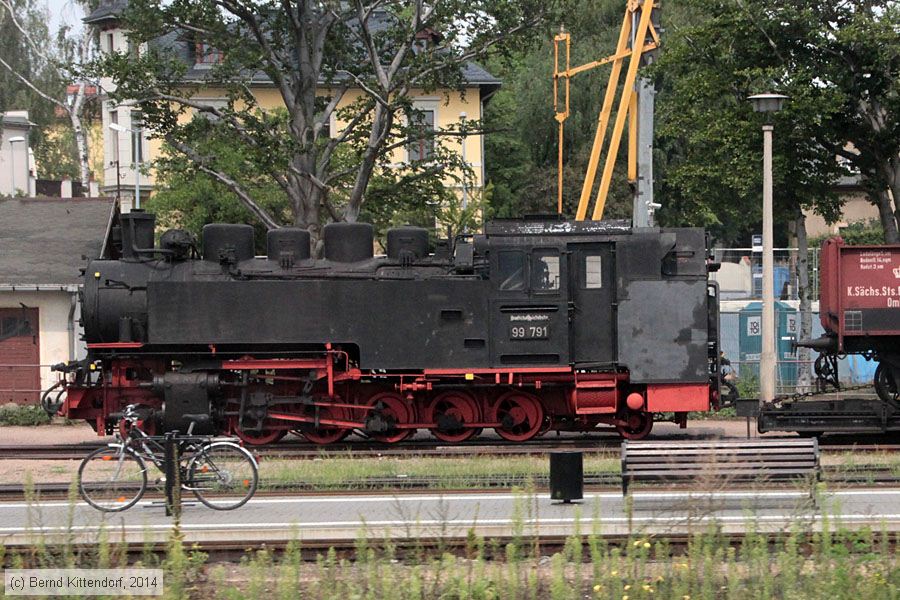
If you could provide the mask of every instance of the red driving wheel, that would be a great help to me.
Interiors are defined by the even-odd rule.
[[[490,420],[499,421],[501,425],[495,429],[499,436],[510,441],[519,442],[526,441],[536,436],[541,429],[544,415],[543,408],[538,398],[522,392],[508,392],[499,398],[492,406]]]
[[[236,414],[229,418],[229,428],[232,434],[236,436],[245,444],[254,446],[270,444],[280,440],[289,432],[285,429],[264,428],[260,430],[241,430],[239,418]]]
[[[411,407],[398,393],[385,392],[374,395],[367,403],[367,407],[381,407],[377,410],[368,412],[369,417],[378,413],[382,419],[397,424],[413,423],[414,413]],[[405,440],[414,433],[414,429],[402,429],[390,428],[386,431],[373,432],[369,433],[371,439],[385,443],[395,443]]]
[[[304,437],[311,442],[322,445],[335,443],[344,439],[350,434],[352,430],[348,428],[344,428],[327,425],[320,425],[319,427],[306,429],[296,430],[294,432]],[[350,420],[350,415],[347,409],[340,407],[318,406],[318,413],[319,419],[342,420]],[[317,407],[308,407],[306,416],[315,417]]]
[[[478,405],[474,399],[467,393],[454,391],[441,393],[429,404],[425,419],[429,422],[437,423],[438,427],[429,429],[437,439],[447,442],[460,442],[470,439],[479,431],[474,428],[465,425],[480,421],[480,413]],[[461,427],[445,428],[441,430],[441,420],[451,423],[455,422],[463,425]]]
[[[633,412],[629,411],[625,416],[626,425],[617,425],[616,428],[619,433],[624,439],[633,440],[639,440],[645,438],[651,431],[653,424],[653,417],[651,413],[645,412]]]

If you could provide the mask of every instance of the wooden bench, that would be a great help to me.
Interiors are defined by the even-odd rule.
[[[734,482],[756,482],[774,480],[806,479],[814,482],[819,480],[820,472],[818,441],[814,438],[776,439],[657,442],[649,441],[624,441],[621,447],[622,494],[626,496],[632,483],[649,482],[688,484],[701,487],[705,481]]]

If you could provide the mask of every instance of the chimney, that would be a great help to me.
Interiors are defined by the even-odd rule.
[[[92,173],[89,175],[88,190],[88,196],[94,198],[99,197],[99,183],[95,179]]]
[[[60,198],[72,198],[72,181],[70,177],[64,176],[61,183],[61,187]]]

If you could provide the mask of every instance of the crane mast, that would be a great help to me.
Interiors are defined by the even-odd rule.
[[[653,203],[652,176],[653,103],[654,93],[653,85],[649,80],[637,77],[639,67],[652,61],[653,53],[660,45],[657,3],[652,0],[628,0],[618,39],[615,54],[573,68],[570,63],[571,35],[563,29],[554,39],[554,63],[553,86],[555,119],[558,123],[558,182],[557,212],[563,214],[563,151],[565,122],[570,115],[570,81],[575,75],[611,63],[612,68],[605,92],[586,173],[576,213],[575,220],[586,220],[591,203],[591,198],[623,68],[626,73],[606,154],[599,187],[590,218],[594,220],[602,219],[627,118],[628,122],[628,179],[635,189],[633,221],[635,226],[650,226],[653,211],[658,205]]]

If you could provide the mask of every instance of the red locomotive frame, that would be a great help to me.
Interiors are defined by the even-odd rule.
[[[346,352],[329,346],[317,357],[283,359],[255,359],[251,357],[222,361],[220,372],[228,430],[252,445],[271,443],[293,430],[313,442],[324,444],[340,441],[355,429],[368,429],[373,440],[388,443],[402,442],[418,429],[428,429],[439,439],[450,443],[468,440],[484,428],[494,428],[503,439],[523,442],[550,428],[585,432],[603,424],[615,427],[625,438],[643,438],[653,425],[651,413],[675,412],[675,420],[684,425],[688,411],[706,411],[717,398],[708,384],[667,384],[629,386],[627,373],[579,373],[568,367],[457,370],[437,369],[406,373],[365,373],[350,365]],[[162,398],[134,375],[140,372],[164,373],[163,361],[133,356],[108,359],[94,385],[70,385],[60,413],[90,422],[100,435],[106,433],[111,422],[107,419],[130,403],[162,409]],[[235,405],[241,394],[241,381],[249,381],[250,389],[284,397],[301,397],[308,382],[313,384],[304,403],[288,403],[281,410],[268,408],[264,427],[258,430],[241,428]],[[116,350],[138,349],[140,344],[116,344]],[[622,405],[631,410],[622,416]]]

